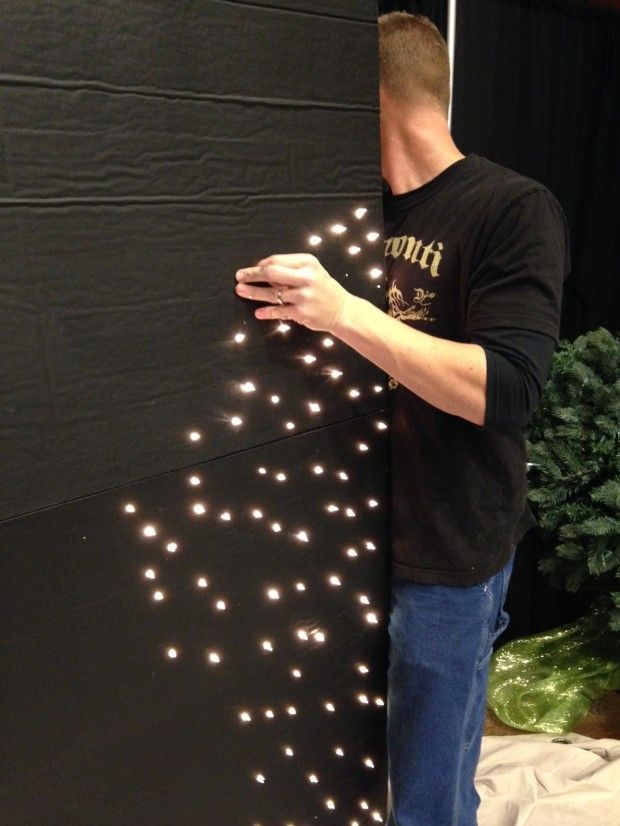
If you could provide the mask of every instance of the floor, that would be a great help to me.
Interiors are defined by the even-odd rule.
[[[607,691],[597,700],[593,701],[586,716],[573,730],[576,733],[597,739],[605,738],[620,739],[620,691]],[[492,711],[488,708],[484,735],[512,735],[527,733],[522,730],[513,728],[500,721]]]

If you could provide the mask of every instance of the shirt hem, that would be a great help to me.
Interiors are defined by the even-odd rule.
[[[508,560],[502,561],[503,557],[494,565],[484,569],[447,571],[413,567],[398,563],[393,563],[391,567],[393,576],[422,584],[465,587],[479,584],[488,579],[499,571],[505,565]]]

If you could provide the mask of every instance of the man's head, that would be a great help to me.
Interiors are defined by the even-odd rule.
[[[450,100],[450,71],[447,45],[439,31],[427,17],[401,12],[393,12],[379,17],[379,72],[382,91],[387,94],[394,103],[407,107],[429,106],[437,109],[447,116]]]

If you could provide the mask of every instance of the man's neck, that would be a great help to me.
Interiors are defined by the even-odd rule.
[[[411,191],[430,181],[454,163],[465,157],[455,145],[451,137],[445,118],[439,111],[426,109],[410,113],[406,119],[392,118],[382,118],[381,128],[382,160],[382,175],[388,182],[392,191],[396,195]]]

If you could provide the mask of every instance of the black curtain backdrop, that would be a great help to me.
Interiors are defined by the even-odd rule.
[[[620,14],[608,8],[597,8],[577,0],[458,0],[452,132],[462,152],[474,152],[543,182],[559,199],[566,213],[571,233],[572,272],[566,285],[560,335],[569,339],[602,325],[617,332],[620,315],[618,277],[620,210],[620,105]],[[536,528],[527,535],[519,548],[508,598],[511,625],[497,643],[553,627],[578,616],[583,608],[566,594],[553,590],[538,572],[538,561],[546,549]],[[379,14],[397,10],[425,14],[447,35],[447,0],[384,0],[378,4]]]
[[[457,143],[463,152],[473,151],[541,181],[555,193],[566,212],[571,232],[572,271],[565,294],[561,334],[569,339],[602,325],[617,332],[620,313],[618,282],[620,199],[618,192],[620,170],[620,13],[580,3],[531,0],[459,0],[456,44],[453,131]]]

